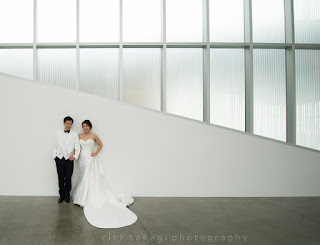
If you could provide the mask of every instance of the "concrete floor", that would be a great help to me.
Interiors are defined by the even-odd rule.
[[[138,221],[131,226],[115,229],[101,229],[91,226],[84,216],[82,208],[71,203],[57,203],[58,197],[24,197],[0,196],[0,244],[116,244],[120,245],[133,244],[224,244],[285,245],[304,244],[313,245],[320,244],[320,197],[305,198],[192,198],[134,197],[135,203],[129,208],[138,215]]]

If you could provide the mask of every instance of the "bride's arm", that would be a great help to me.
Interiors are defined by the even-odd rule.
[[[78,135],[77,135],[76,139],[75,142],[76,140],[75,145],[75,149],[74,158],[77,160],[79,156],[80,152],[80,144],[79,140],[80,136]]]
[[[99,145],[99,146],[96,152],[91,154],[92,156],[96,156],[100,151],[103,145],[100,139],[96,134],[94,137],[94,139]]]
[[[75,155],[75,150],[74,148],[73,155]],[[80,141],[80,135],[78,135],[79,139]]]

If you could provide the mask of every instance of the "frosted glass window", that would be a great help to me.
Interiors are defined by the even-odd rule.
[[[0,43],[33,43],[33,0],[0,0]]]
[[[161,42],[161,0],[123,0],[123,41],[128,42],[148,42],[154,41]]]
[[[38,78],[40,83],[54,85],[69,88],[75,88],[75,81],[76,59],[76,53],[75,49],[38,49]]]
[[[295,32],[295,43],[320,43],[320,0],[294,0],[294,10]]]
[[[29,79],[33,79],[33,50],[31,49],[0,49],[0,72],[9,74]]]
[[[200,42],[203,40],[202,33],[202,0],[167,0],[166,3],[167,17],[166,21],[167,39],[168,42]]]
[[[244,42],[244,11],[243,0],[210,0],[209,6],[210,8],[210,42]]]
[[[315,149],[320,150],[320,69],[320,50],[296,50],[296,144]]]
[[[252,4],[253,38],[253,42],[270,43],[285,43],[284,20],[284,0],[252,0]]]
[[[245,69],[244,62],[245,58],[243,49],[211,49],[210,52],[210,96],[210,122],[219,125],[239,130],[245,131]]]
[[[198,120],[203,120],[203,50],[199,48],[190,49],[184,48],[171,48],[167,50],[167,112],[178,115]]]
[[[100,0],[81,0],[79,4],[80,8],[79,20],[80,34],[80,42],[119,42],[119,0],[110,0],[106,1]]]
[[[37,19],[38,33],[37,42],[76,42],[76,0],[37,0]]]
[[[118,59],[119,53],[118,49],[114,48],[89,48],[87,49],[80,49],[80,90],[90,93],[104,96],[116,99],[118,99]]]
[[[160,110],[161,94],[161,50],[158,48],[125,48],[123,51],[123,101],[142,106],[158,110]]]
[[[286,86],[285,63],[285,50],[279,49],[274,49],[270,50],[266,49],[255,49],[253,55],[253,75],[254,85],[253,83],[254,91],[254,132],[255,134],[283,141],[286,141]]]

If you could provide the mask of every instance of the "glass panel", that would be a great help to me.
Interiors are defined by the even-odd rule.
[[[189,49],[185,48],[171,48],[167,50],[167,106],[167,112],[178,115],[203,121],[203,50],[200,48]]]
[[[243,0],[210,0],[209,8],[210,14],[210,42],[244,42],[244,11]]]
[[[90,93],[109,97],[111,98],[118,99],[118,55],[119,57],[118,49],[108,48],[103,49],[99,48],[89,48],[87,49],[80,49],[80,90]]]
[[[161,42],[161,0],[123,0],[123,40],[126,42],[149,42],[156,41]]]
[[[294,4],[295,34],[295,43],[320,43],[320,0],[294,0]]]
[[[33,0],[9,0],[11,1],[4,0],[0,0],[0,28],[1,32],[0,39],[0,43],[33,43]]]
[[[56,1],[48,0],[37,0],[37,6],[38,38],[38,42],[76,42],[76,0],[54,0]]]
[[[158,48],[125,48],[123,51],[123,101],[142,106],[151,108],[153,109],[160,110],[161,94],[161,50]]]
[[[297,129],[296,134],[296,144],[315,149],[320,150],[320,69],[320,50],[296,50],[296,101],[297,105],[296,112],[296,125]]]
[[[80,33],[80,42],[119,42],[119,0],[110,0],[106,1],[100,0],[81,0],[79,5],[80,7],[79,21]]]
[[[167,27],[167,42],[200,42],[203,40],[202,35],[202,0],[183,0],[185,1],[177,0],[166,0],[167,20],[166,19]]]
[[[33,79],[33,50],[31,49],[0,49],[0,72],[6,73],[29,79]]]
[[[254,132],[255,134],[283,141],[286,141],[286,86],[285,63],[285,50],[279,49],[274,49],[270,50],[264,49],[255,49],[253,53],[253,66],[254,96]]]
[[[210,57],[211,61],[210,66],[210,119],[211,123],[239,130],[245,131],[245,84],[244,49],[210,49]]]
[[[252,8],[253,30],[253,42],[270,43],[285,43],[284,22],[284,0],[252,0]]]
[[[38,49],[38,64],[39,68],[38,72],[38,76],[40,83],[49,84],[69,88],[75,88],[75,81],[76,59],[76,53],[75,49]]]

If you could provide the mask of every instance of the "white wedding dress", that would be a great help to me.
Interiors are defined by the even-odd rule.
[[[93,157],[91,155],[95,144],[94,140],[90,139],[85,141],[81,139],[80,140],[81,149],[79,159],[79,169],[80,171],[78,180],[71,195],[74,204],[77,204],[83,207],[85,217],[91,225],[100,228],[118,228],[130,225],[137,221],[137,216],[126,206],[130,206],[135,200],[129,195],[118,193],[114,193],[107,189],[103,180],[103,168],[101,159],[97,156]]]

